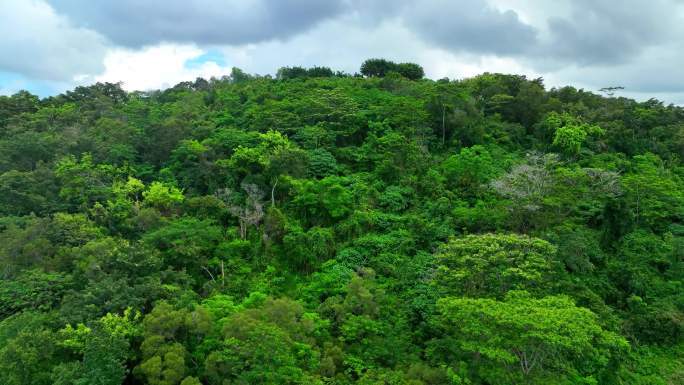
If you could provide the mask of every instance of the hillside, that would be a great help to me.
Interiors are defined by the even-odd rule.
[[[112,384],[190,385],[205,384],[585,384],[676,385],[684,382],[684,109],[654,100],[640,102],[620,97],[606,97],[571,87],[546,90],[541,79],[490,73],[463,80],[425,80],[420,66],[370,60],[361,68],[366,77],[336,73],[326,68],[283,68],[275,78],[250,75],[235,68],[231,77],[183,83],[162,91],[126,93],[118,84],[100,83],[43,99],[23,91],[0,101],[0,384]]]

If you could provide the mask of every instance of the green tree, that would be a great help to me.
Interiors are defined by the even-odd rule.
[[[224,323],[218,348],[207,356],[205,363],[207,377],[213,383],[220,383],[226,381],[237,383],[264,384],[321,383],[315,374],[319,366],[320,354],[315,345],[314,336],[326,325],[314,314],[304,312],[302,306],[291,300],[266,298],[257,308],[249,306],[244,310],[229,316]]]
[[[73,156],[68,156],[59,160],[56,166],[55,174],[61,184],[61,188],[59,194],[71,207],[78,208],[87,208],[97,201],[104,202],[111,192],[110,189],[111,183],[116,172],[113,166],[104,164],[94,164],[91,154],[85,154],[79,159]]]
[[[413,63],[399,63],[399,64],[383,59],[367,59],[361,66],[360,71],[362,75],[369,77],[384,77],[391,72],[396,72],[408,79],[413,80],[421,80],[424,76],[424,70],[420,65]]]
[[[510,290],[520,289],[545,292],[553,276],[556,248],[544,240],[516,234],[485,234],[483,235],[469,235],[459,238],[454,238],[440,248],[436,256],[437,267],[434,282],[443,293],[454,295],[461,295],[473,297],[489,297],[502,298]]]
[[[443,173],[447,180],[448,185],[459,189],[461,192],[469,194],[482,192],[500,169],[501,166],[497,164],[489,151],[483,146],[478,145],[461,149],[458,154],[452,155],[445,160],[442,164]]]
[[[129,308],[120,316],[109,313],[98,321],[92,329],[80,323],[75,329],[70,325],[60,331],[61,345],[70,349],[82,356],[81,361],[71,362],[60,365],[53,370],[52,377],[56,384],[87,384],[118,385],[122,383],[127,373],[126,360],[132,356],[129,352],[130,347],[129,343],[132,338],[140,336],[139,323],[140,313],[133,314]]]
[[[367,59],[361,66],[360,71],[362,75],[369,77],[383,77],[389,72],[395,70],[396,64],[392,62],[385,59]]]
[[[531,383],[535,384],[562,383],[566,381],[577,381],[587,383],[598,380],[604,370],[610,370],[609,361],[628,348],[627,342],[616,334],[602,329],[597,316],[587,309],[576,306],[567,296],[556,296],[534,299],[524,292],[512,291],[502,300],[447,297],[437,301],[438,319],[447,334],[447,340],[460,351],[474,354],[484,360],[484,365],[475,368],[478,375],[488,383]]]
[[[0,382],[9,385],[22,385],[27,384],[44,385],[51,384],[50,373],[53,367],[59,363],[60,354],[55,333],[52,328],[54,321],[44,314],[29,312],[24,312],[0,321]]]
[[[423,69],[420,65],[413,63],[400,63],[396,65],[396,71],[408,79],[413,80],[419,80],[423,78],[425,74]]]
[[[196,218],[187,217],[172,221],[160,228],[146,234],[142,241],[160,251],[164,265],[179,269],[184,269],[190,273],[197,282],[216,278],[207,268],[210,259],[219,243],[225,238],[222,229],[211,220],[200,220]]]
[[[165,302],[160,302],[154,308],[143,320],[143,329],[144,339],[141,346],[141,362],[133,372],[152,385],[177,385],[186,380],[190,372],[191,359],[188,349],[193,349],[199,342],[202,336],[210,331],[212,323],[211,317],[203,308],[199,307],[192,311],[185,309],[177,309]]]
[[[162,182],[152,182],[142,194],[144,198],[144,204],[157,208],[165,213],[170,213],[170,210],[184,201],[184,196],[181,190],[174,186],[166,184]]]
[[[579,153],[582,146],[586,141],[589,136],[600,136],[606,132],[601,127],[581,122],[581,120],[566,113],[560,114],[553,112],[546,117],[545,126],[555,131],[553,139],[553,145],[557,147],[568,155],[575,156]]]
[[[637,225],[647,226],[659,232],[666,230],[667,224],[678,221],[681,216],[684,199],[681,187],[682,183],[678,175],[674,175],[664,167],[662,160],[654,154],[635,155],[631,171],[621,179],[626,193],[626,198],[629,210]]]

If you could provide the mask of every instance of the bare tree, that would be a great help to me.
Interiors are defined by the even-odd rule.
[[[605,195],[610,198],[616,197],[622,195],[622,188],[620,182],[620,174],[616,172],[593,168],[583,168],[583,171],[586,173],[590,180],[591,187],[593,192]]]
[[[264,216],[264,205],[263,203],[264,193],[257,185],[249,183],[243,183],[241,186],[247,197],[241,198],[240,194],[229,188],[220,189],[216,191],[215,195],[225,203],[230,213],[238,218],[240,227],[240,235],[241,239],[246,239],[247,235],[248,226],[258,226]]]
[[[558,173],[557,169],[560,165],[558,155],[532,153],[527,155],[526,162],[515,166],[507,173],[492,182],[489,186],[500,195],[512,201],[509,208],[519,222],[520,230],[525,231],[533,220],[542,218],[534,215],[545,207],[546,198],[557,193],[558,189],[566,191],[573,191],[576,200],[602,200],[614,198],[622,193],[619,176],[616,172],[592,168],[581,168],[565,177],[563,173]],[[554,215],[559,218],[568,214],[570,210],[574,209],[574,205],[557,205]]]
[[[511,171],[492,182],[491,186],[496,192],[505,197],[510,199],[514,202],[516,207],[532,212],[539,210],[543,200],[553,187],[554,179],[552,173],[552,166],[558,162],[558,156],[555,154],[550,154],[542,155],[534,153],[527,155],[526,163],[518,165],[512,168]]]

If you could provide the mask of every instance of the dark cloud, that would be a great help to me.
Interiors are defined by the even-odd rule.
[[[321,1],[317,0],[188,0],[180,1],[158,0],[110,0],[94,1],[72,0],[47,0],[57,11],[68,16],[73,22],[101,33],[116,44],[132,47],[155,44],[161,42],[173,42],[202,44],[233,45],[259,42],[274,39],[284,39],[308,29],[320,21],[336,16],[345,10],[346,0]]]
[[[417,35],[427,42],[435,44],[452,51],[485,54],[505,55],[520,54],[530,49],[536,44],[537,32],[533,27],[522,22],[514,11],[510,10],[502,12],[489,6],[485,1],[464,1],[428,0],[415,3],[406,9],[404,20],[407,26],[414,30]]]
[[[605,0],[576,0],[571,3],[572,13],[562,18],[556,17],[548,20],[549,36],[548,43],[538,47],[536,54],[583,65],[610,65],[624,63],[634,59],[645,49],[673,38],[672,34],[677,35],[677,24],[681,23],[676,3],[663,0],[652,0],[646,4],[640,0],[626,0],[618,2]]]
[[[529,0],[526,7],[551,11],[551,7],[567,8],[567,14],[548,17],[540,24],[531,25],[523,21],[514,9],[508,9],[507,2],[499,1],[500,7],[494,7],[486,0],[191,0],[180,1],[160,0],[105,0],[99,1],[67,0],[45,0],[75,24],[98,32],[120,46],[137,47],[165,42],[192,43],[199,45],[239,45],[275,40],[284,40],[306,32],[322,21],[354,15],[364,28],[373,28],[388,20],[398,20],[424,42],[457,53],[483,54],[524,58],[540,69],[558,68],[569,64],[588,65],[619,64],[634,59],[644,48],[669,38],[682,22],[677,10],[682,0],[651,0],[647,6],[640,0],[573,0],[550,4],[541,0]]]
[[[200,52],[212,48],[228,52],[226,66],[239,65],[249,72],[271,72],[282,65],[308,65],[321,64],[354,72],[365,58],[379,56],[398,61],[414,61],[423,64],[431,76],[461,77],[480,71],[518,71],[533,76],[542,76],[554,85],[573,84],[592,89],[613,85],[623,85],[636,95],[677,95],[678,101],[684,98],[684,76],[679,68],[684,59],[684,0],[622,0],[331,0],[44,0],[18,1],[0,0],[0,72],[24,76],[28,81],[43,80],[75,84],[74,79],[92,79],[108,71],[126,76],[130,63],[109,58],[113,52],[124,52],[126,57],[136,58],[148,46],[157,47],[166,42],[179,47],[186,43]],[[146,57],[145,66],[154,69],[159,59]],[[0,90],[10,90],[10,80],[0,78]]]
[[[500,0],[501,8],[494,8],[483,0],[422,0],[408,6],[402,16],[405,24],[427,43],[437,45],[452,52],[462,52],[522,58],[533,67],[541,69],[558,68],[569,65],[612,65],[623,64],[636,59],[646,48],[680,38],[684,22],[682,8],[683,0],[651,0],[647,5],[641,0],[584,0],[560,1],[549,4],[546,0],[531,0],[527,2],[527,8],[545,9],[556,15],[533,25],[525,23],[514,10],[502,10],[509,4]],[[569,10],[564,14],[553,13],[553,7]]]

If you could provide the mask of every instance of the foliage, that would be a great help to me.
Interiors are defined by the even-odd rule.
[[[562,383],[563,377],[586,381],[597,378],[608,365],[612,356],[627,348],[627,341],[615,334],[602,329],[595,314],[584,308],[576,307],[569,298],[562,296],[552,296],[539,299],[530,298],[526,292],[509,292],[504,301],[448,297],[438,300],[437,306],[443,326],[461,351],[477,353],[487,362],[479,373],[485,381],[499,383],[514,383],[519,381],[530,383],[546,383],[553,378],[556,383]]]
[[[546,118],[543,123],[548,129],[555,130],[553,141],[553,145],[558,147],[567,154],[576,155],[580,152],[580,148],[585,142],[589,135],[602,135],[605,131],[596,125],[590,125],[582,122],[577,118],[572,116],[567,113],[559,114],[552,111]]]
[[[683,382],[684,296],[684,109],[654,100],[640,102],[567,87],[545,89],[543,80],[488,72],[468,79],[426,79],[420,65],[369,58],[354,76],[325,67],[282,67],[274,78],[233,70],[230,76],[184,82],[164,90],[126,93],[119,84],[97,83],[43,99],[24,91],[0,98],[0,384],[118,385],[311,384],[501,385],[518,384],[678,384]]]
[[[557,249],[544,240],[520,235],[508,235],[486,234],[484,235],[469,235],[463,238],[454,238],[441,247],[437,255],[437,269],[435,275],[435,283],[443,293],[473,297],[495,296],[502,297],[510,290],[532,290],[547,286],[552,275],[552,262]]]
[[[421,80],[424,76],[424,72],[422,67],[414,63],[396,63],[383,59],[367,59],[362,65],[360,71],[364,76],[373,77],[383,77],[392,72],[395,72],[408,79],[413,80]]]

